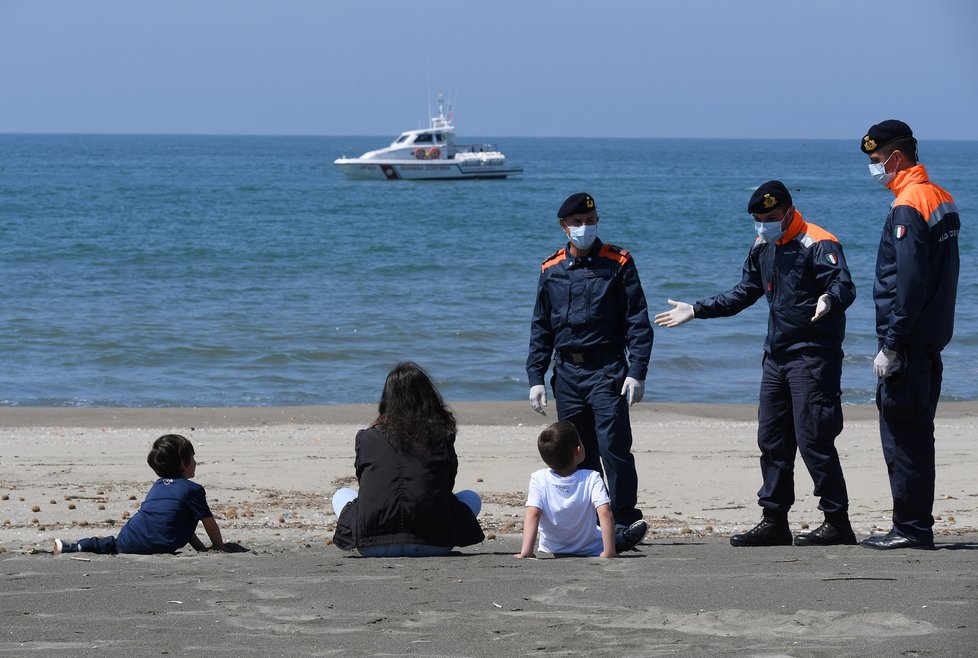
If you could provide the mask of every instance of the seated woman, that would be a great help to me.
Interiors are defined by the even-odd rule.
[[[332,498],[333,509],[339,518],[333,540],[337,547],[344,550],[357,549],[361,555],[369,557],[413,557],[447,555],[453,547],[473,545],[485,539],[476,517],[481,507],[481,498],[473,491],[453,492],[458,465],[454,444],[456,432],[455,418],[426,372],[414,362],[404,362],[397,365],[387,377],[379,404],[379,415],[370,428],[359,431],[355,440],[355,470],[360,492],[347,488],[339,489]]]

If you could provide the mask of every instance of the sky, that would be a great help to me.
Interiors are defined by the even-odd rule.
[[[269,135],[392,135],[426,125],[429,105],[440,91],[454,98],[456,128],[461,136],[764,138],[859,138],[871,124],[887,118],[902,118],[923,139],[978,140],[978,3],[973,0],[511,0],[438,2],[421,0],[0,0],[0,133],[264,134]]]

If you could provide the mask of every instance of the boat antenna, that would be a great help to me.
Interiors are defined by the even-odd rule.
[[[430,54],[426,60],[426,91],[427,113],[429,123],[429,127],[433,127],[433,122],[431,105],[430,76]]]

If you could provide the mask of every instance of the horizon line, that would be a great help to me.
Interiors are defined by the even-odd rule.
[[[72,136],[115,137],[119,136],[142,137],[246,137],[323,138],[327,137],[344,138],[375,138],[390,139],[390,134],[359,134],[279,133],[168,132],[89,132],[55,131],[34,132],[30,131],[0,131],[0,136]],[[465,139],[471,139],[483,137],[494,139],[550,139],[617,140],[732,140],[799,141],[858,141],[859,137],[809,137],[791,136],[787,137],[703,136],[628,136],[576,135],[473,135]],[[978,137],[973,138],[924,138],[924,142],[978,142]]]

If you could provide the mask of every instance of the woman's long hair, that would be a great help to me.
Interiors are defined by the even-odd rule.
[[[384,426],[391,443],[406,453],[417,455],[427,453],[432,442],[455,433],[457,428],[454,416],[425,370],[414,362],[401,362],[388,374],[379,403],[379,414],[372,426]]]

